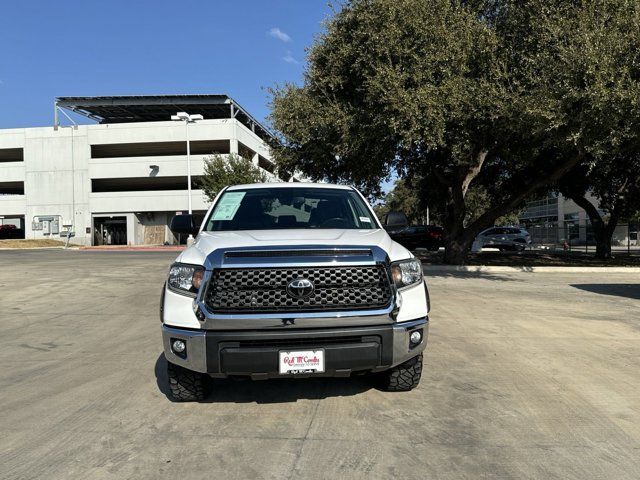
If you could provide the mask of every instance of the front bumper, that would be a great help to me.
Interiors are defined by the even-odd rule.
[[[330,376],[349,376],[352,372],[367,371],[381,371],[402,363],[419,354],[425,349],[428,336],[428,317],[415,320],[386,325],[309,329],[290,329],[278,331],[250,330],[232,331],[192,330],[162,325],[164,352],[168,361],[191,370],[209,374],[213,377],[225,377],[229,375],[250,376],[255,379],[278,377],[278,351],[283,350],[307,350],[322,347],[325,351],[325,373],[315,375]],[[174,353],[170,345],[176,338],[186,342],[187,348],[183,354]],[[422,343],[410,349],[409,335],[416,330],[422,330]]]

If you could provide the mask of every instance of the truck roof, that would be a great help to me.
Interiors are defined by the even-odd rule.
[[[341,185],[326,183],[296,182],[275,182],[273,183],[263,183],[245,184],[229,186],[228,191],[239,189],[245,190],[245,189],[268,188],[321,188],[338,189],[349,190],[353,188],[346,185]]]

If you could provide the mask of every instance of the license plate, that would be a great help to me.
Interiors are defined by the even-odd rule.
[[[296,351],[279,351],[279,373],[282,374],[321,373],[325,371],[325,367],[324,350],[318,350]]]

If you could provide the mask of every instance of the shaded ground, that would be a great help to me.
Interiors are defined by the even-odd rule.
[[[640,257],[638,253],[629,255],[614,252],[614,257],[605,261],[594,258],[593,253],[589,254],[574,251],[557,253],[533,251],[518,252],[482,252],[469,254],[466,265],[503,266],[626,266],[640,266]],[[443,252],[416,251],[415,254],[427,265],[443,265]]]
[[[50,251],[0,251],[0,335],[2,339],[0,382],[0,477],[4,479],[315,478],[492,479],[640,479],[640,302],[636,295],[637,275],[429,273],[433,309],[423,382],[414,392],[395,394],[378,391],[365,378],[216,382],[214,392],[204,403],[172,404],[164,394],[165,371],[157,309],[159,293],[167,268],[177,253]]]
[[[586,291],[606,295],[616,296],[624,298],[628,298],[640,300],[640,283],[614,284],[574,284],[570,286]]]

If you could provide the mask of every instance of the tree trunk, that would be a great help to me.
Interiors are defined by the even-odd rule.
[[[612,237],[617,225],[619,218],[619,208],[614,208],[611,213],[608,221],[603,230],[602,238],[596,238],[597,243],[596,250],[596,258],[601,259],[612,259],[612,253],[611,247],[612,243]]]
[[[447,185],[447,200],[444,223],[445,231],[445,249],[444,262],[448,264],[463,265],[475,236],[470,236],[470,232],[464,227],[464,220],[466,216],[466,209],[465,196],[472,181],[479,173],[488,154],[488,150],[480,150],[474,157],[475,162],[469,166],[460,168],[456,175],[453,183],[448,183],[446,179],[440,178],[441,182]]]
[[[466,207],[462,190],[462,185],[458,183],[447,188],[447,203],[444,220],[445,236],[445,251],[444,260],[445,264],[461,265],[464,263],[470,244],[467,238],[468,232],[464,227],[464,219],[466,215]]]
[[[596,239],[596,258],[603,259],[611,258],[611,236],[605,223],[596,208],[589,208],[586,204],[592,205],[588,200],[583,198],[582,200],[585,206],[581,206],[574,198],[574,202],[586,210],[592,225],[595,241]]]
[[[593,235],[596,237],[596,258],[601,259],[610,259],[612,255],[611,254],[611,235],[603,234],[604,235],[597,236]]]
[[[445,247],[444,260],[445,264],[458,265],[463,265],[467,257],[469,251],[476,236],[470,236],[468,231],[455,238],[450,238]]]
[[[435,171],[435,176],[447,189],[447,201],[444,226],[445,230],[445,263],[459,265],[463,264],[470,248],[478,233],[494,224],[495,220],[501,216],[510,212],[524,202],[528,196],[546,186],[554,183],[580,162],[583,157],[581,152],[563,162],[547,175],[525,184],[501,204],[485,212],[469,226],[465,227],[464,222],[466,212],[465,195],[473,179],[480,173],[488,154],[488,150],[480,150],[476,155],[474,163],[459,171],[454,178],[446,178]]]
[[[596,258],[601,259],[611,259],[611,239],[618,222],[619,214],[618,209],[614,207],[610,215],[609,221],[605,223],[597,209],[591,202],[582,195],[570,195],[570,197],[577,205],[585,210],[590,220],[593,229],[596,242]]]

